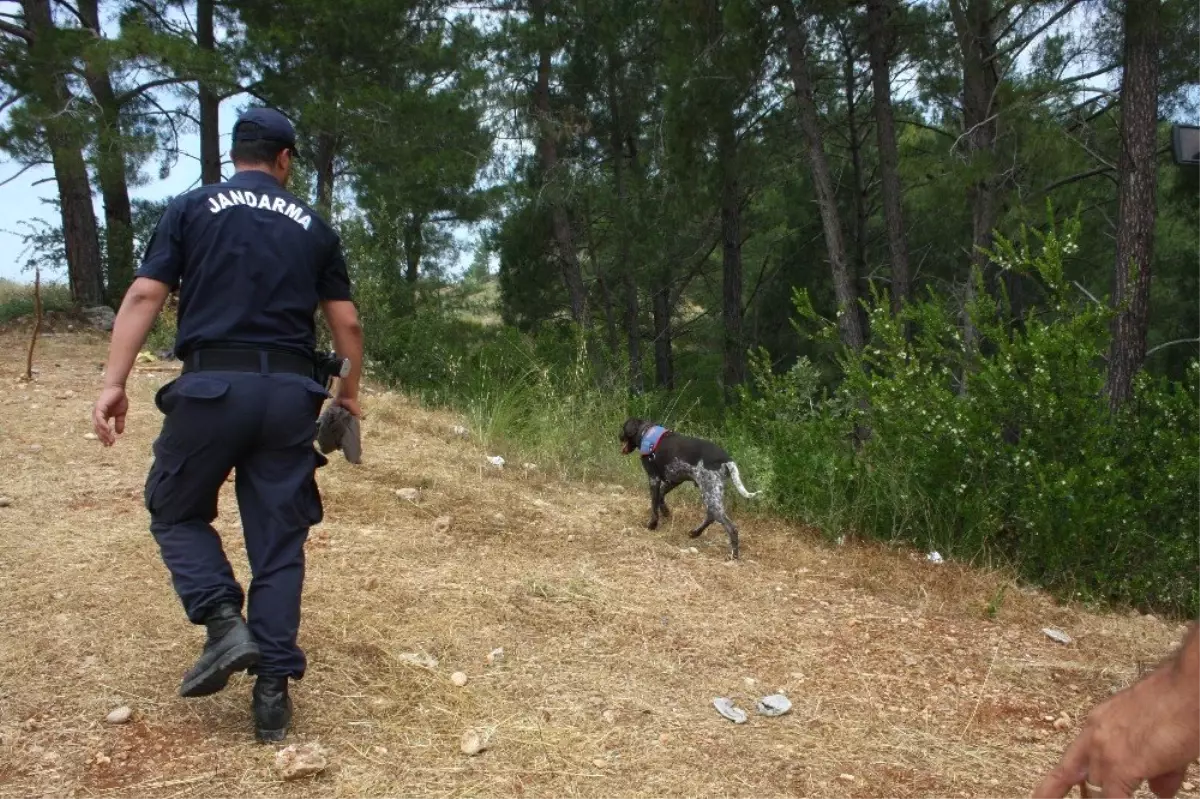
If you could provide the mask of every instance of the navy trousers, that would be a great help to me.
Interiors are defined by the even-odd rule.
[[[160,389],[154,401],[165,417],[160,435],[153,444],[154,461],[145,484],[145,503],[151,519],[150,528],[189,620],[201,625],[210,609],[223,602],[246,608],[249,627],[262,652],[255,674],[301,678],[306,669],[306,657],[297,644],[305,563],[304,546],[310,527],[320,522],[324,514],[314,472],[328,461],[314,446],[317,416],[328,393],[318,382],[298,375],[227,372],[194,372],[185,374]],[[237,499],[252,576],[248,599],[235,578],[213,523],[217,515],[218,492],[235,466]]]

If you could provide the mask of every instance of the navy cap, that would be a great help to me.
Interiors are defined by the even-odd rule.
[[[233,141],[269,140],[278,142],[294,148],[296,143],[295,131],[290,121],[280,112],[274,109],[263,107],[255,107],[247,110],[240,115],[233,128]]]

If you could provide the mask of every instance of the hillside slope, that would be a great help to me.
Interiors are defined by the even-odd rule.
[[[481,450],[451,430],[462,421],[386,392],[366,398],[365,463],[355,468],[336,455],[319,474],[327,515],[310,539],[301,641],[310,659],[310,674],[293,689],[298,712],[290,742],[318,741],[330,752],[330,768],[310,781],[283,783],[272,771],[274,748],[254,744],[249,724],[249,678],[241,676],[215,697],[184,701],[175,692],[202,641],[202,630],[187,625],[148,529],[140,492],[160,419],[151,396],[175,371],[169,364],[141,364],[131,382],[132,409],[125,437],[111,450],[85,438],[106,345],[101,335],[59,333],[40,342],[35,383],[22,384],[23,357],[0,363],[6,393],[0,405],[0,455],[8,465],[0,484],[0,595],[0,795],[502,796],[1023,796],[1063,749],[1087,709],[1172,648],[1180,628],[1146,617],[1093,614],[1009,585],[1003,576],[866,545],[827,546],[809,533],[738,507],[744,561],[732,565],[719,529],[694,542],[684,533],[701,512],[691,487],[673,494],[675,517],[654,533],[643,529],[648,503],[632,461],[629,487],[562,483],[540,470],[489,467]],[[231,483],[217,521],[238,577],[249,578]],[[790,696],[794,710],[779,719],[754,715],[754,699],[778,689]],[[459,752],[459,738],[469,726],[492,730],[491,749],[472,759]],[[744,726],[723,720],[710,703],[726,695],[752,714]],[[106,725],[105,714],[124,703],[136,712],[127,725]],[[8,352],[23,352],[23,331],[0,335]],[[1075,639],[1063,647],[1040,632],[1058,626]],[[409,662],[410,652],[438,659],[432,670]],[[403,486],[421,490],[416,503],[395,496]],[[461,669],[471,680],[460,689],[448,677]],[[487,666],[486,655],[499,647],[504,657]],[[1065,711],[1065,730],[1051,723]]]

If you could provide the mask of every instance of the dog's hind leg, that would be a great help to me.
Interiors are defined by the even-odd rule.
[[[738,530],[726,513],[723,502],[723,471],[712,471],[701,467],[695,470],[696,483],[700,489],[706,510],[706,521],[693,533],[698,536],[713,521],[719,522],[725,529],[729,538],[732,557],[735,560],[739,558],[739,541]]]
[[[696,538],[703,534],[703,533],[710,525],[716,521],[716,517],[708,510],[704,521],[700,525],[689,532],[689,537]]]

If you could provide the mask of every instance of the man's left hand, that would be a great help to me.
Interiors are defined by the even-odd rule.
[[[123,434],[125,426],[125,420],[128,409],[128,401],[124,387],[110,386],[104,388],[94,406],[93,413],[93,423],[95,433],[104,446],[111,446],[115,443],[117,435]],[[110,419],[113,424],[110,428]]]

